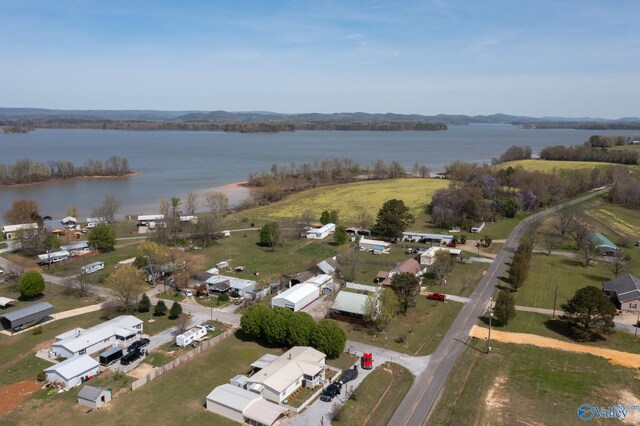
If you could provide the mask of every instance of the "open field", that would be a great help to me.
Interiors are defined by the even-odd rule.
[[[60,395],[49,395],[42,399],[29,398],[9,413],[0,417],[0,424],[46,424],[48,419],[55,418],[59,424],[84,424],[88,422],[94,425],[133,424],[181,424],[185,423],[200,424],[231,425],[236,423],[205,410],[204,406],[206,396],[214,387],[227,382],[236,374],[246,374],[250,369],[250,364],[265,353],[282,354],[281,349],[264,347],[252,341],[244,341],[237,336],[232,335],[201,355],[182,365],[136,391],[124,393],[111,403],[109,407],[89,414],[83,413],[73,408],[73,400],[81,388],[76,388],[66,394]]]
[[[14,299],[17,302],[12,306],[6,308],[0,309],[0,315],[13,310],[23,308],[30,305],[43,302],[47,302],[51,304],[56,308],[56,312],[61,312],[101,302],[97,296],[86,296],[82,298],[65,294],[65,288],[54,284],[46,283],[43,296],[32,299],[24,300],[19,300],[20,294],[15,284],[0,284],[0,296]]]
[[[338,421],[332,421],[332,424],[337,426],[342,425],[386,425],[410,388],[413,382],[413,377],[410,372],[400,365],[393,363],[389,363],[378,367],[365,378],[356,392],[357,400],[348,400],[342,411],[342,418]]]
[[[539,159],[532,159],[528,160],[521,160],[502,163],[494,167],[501,169],[505,169],[509,167],[521,167],[529,171],[537,171],[545,173],[551,173],[555,170],[569,170],[592,169],[598,167],[604,167],[615,166],[615,164],[603,162],[568,161],[547,160]]]
[[[425,296],[417,296],[417,308],[410,308],[406,316],[400,315],[396,316],[383,332],[370,331],[358,325],[340,322],[341,326],[347,335],[347,339],[377,346],[412,355],[426,355],[434,351],[462,307],[462,304],[453,302],[440,302],[428,300]]]
[[[469,296],[473,291],[486,270],[488,269],[489,264],[473,262],[475,263],[457,263],[454,268],[449,274],[447,278],[447,283],[443,286],[434,283],[434,280],[425,279],[423,282],[426,286],[426,290],[430,292],[436,292],[464,296]]]
[[[519,311],[514,319],[510,321],[508,325],[503,327],[494,327],[496,330],[508,332],[532,334],[559,340],[565,342],[577,343],[588,346],[599,347],[632,353],[640,353],[640,343],[629,333],[625,331],[613,331],[612,333],[605,335],[606,340],[591,342],[577,342],[569,337],[571,333],[568,323],[557,318],[552,319],[548,316],[542,314]],[[483,327],[488,327],[488,318],[483,318],[479,325]]]
[[[521,345],[493,342],[490,356],[472,347],[467,347],[453,369],[430,423],[435,424],[475,424],[490,425],[533,424],[578,424],[577,409],[581,403],[589,403],[595,406],[607,406],[615,404],[635,405],[639,403],[640,385],[635,370],[609,364],[606,360],[598,357]],[[636,412],[626,417],[629,424],[640,420],[640,414]],[[611,420],[593,418],[589,424],[610,424]],[[471,344],[484,351],[485,343],[472,338]]]
[[[448,187],[450,181],[438,179],[426,179],[405,178],[401,179],[358,182],[341,185],[325,186],[290,195],[285,199],[267,206],[252,209],[237,216],[282,219],[299,219],[305,210],[310,210],[318,218],[323,210],[339,209],[341,223],[349,224],[356,221],[358,212],[365,209],[375,220],[378,211],[384,202],[392,198],[402,199],[415,215],[419,214],[430,201],[432,195],[436,190]]]
[[[594,262],[590,266],[585,268],[579,260],[557,255],[547,256],[543,254],[533,254],[528,277],[523,287],[514,293],[517,305],[528,306],[540,308],[553,309],[555,288],[558,287],[557,308],[573,296],[578,289],[591,285],[600,287],[604,281],[611,279],[612,275],[603,264]],[[508,288],[508,284],[503,284]]]

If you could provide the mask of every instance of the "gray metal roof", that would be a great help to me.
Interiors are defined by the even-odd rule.
[[[343,291],[341,291],[336,297],[334,301],[331,309],[337,311],[352,313],[353,314],[364,315],[364,309],[368,296],[369,295]]]
[[[615,293],[619,301],[623,303],[627,301],[637,300],[640,299],[640,279],[630,274],[619,276],[609,281],[605,282],[603,286],[605,291]]]
[[[78,394],[78,398],[87,400],[94,401],[98,400],[103,392],[108,392],[108,390],[95,387],[89,385],[85,385]]]
[[[40,315],[43,318],[50,314],[55,310],[54,306],[47,302],[43,302],[31,305],[24,308],[18,309],[10,312],[0,317],[6,320],[11,322],[13,327],[20,325],[20,321],[26,319],[31,316],[36,317]]]

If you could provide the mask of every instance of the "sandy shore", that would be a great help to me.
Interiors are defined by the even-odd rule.
[[[79,176],[70,178],[52,179],[45,181],[34,182],[30,183],[8,184],[0,184],[0,188],[24,187],[42,184],[47,184],[61,182],[76,180],[93,179],[119,179],[137,176],[141,176],[143,174],[139,172],[134,172],[119,176]]]

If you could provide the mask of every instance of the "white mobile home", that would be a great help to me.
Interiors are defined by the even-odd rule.
[[[475,223],[470,229],[470,232],[473,233],[481,233],[484,228],[486,224],[484,223],[486,222]]]
[[[68,260],[70,256],[70,252],[65,250],[54,252],[42,254],[37,256],[39,264],[48,264],[55,263],[63,261]]]
[[[462,253],[462,249],[457,249],[446,247],[433,246],[420,255],[420,264],[422,265],[429,266],[433,265],[436,255],[440,251],[444,251],[448,252],[452,256],[458,256]]]
[[[309,229],[306,233],[306,239],[324,239],[329,235],[335,232],[336,225],[332,223],[328,223],[320,228],[315,228]]]
[[[184,347],[190,345],[195,341],[207,335],[207,331],[205,327],[201,325],[198,325],[194,327],[177,336],[176,337],[176,345],[180,347]]]
[[[107,348],[116,346],[125,347],[141,337],[143,326],[143,322],[139,319],[131,315],[123,315],[88,329],[78,328],[69,331],[60,335],[56,336],[56,341],[52,344],[51,349],[57,356],[68,358],[77,355],[91,354]]]
[[[151,225],[152,222],[163,221],[164,219],[164,215],[162,214],[158,214],[154,215],[141,215],[137,216],[138,226],[144,226]]]
[[[384,251],[389,249],[390,243],[384,241],[371,239],[361,238],[359,242],[359,248],[363,250],[373,251],[377,250]]]
[[[46,379],[49,382],[59,382],[63,383],[65,390],[79,385],[83,382],[98,375],[100,371],[99,363],[88,355],[75,356],[45,369]]]
[[[452,242],[454,238],[452,235],[442,234],[438,234],[415,232],[403,232],[402,241],[419,242],[432,243],[443,244],[448,244]]]
[[[299,311],[314,301],[319,298],[320,292],[318,286],[311,284],[298,284],[278,295],[273,298],[271,303],[272,307],[280,307],[292,309],[295,312]]]
[[[26,223],[28,224],[7,225],[3,226],[2,230],[4,238],[8,240],[14,239],[18,238],[19,232],[23,230],[38,229],[38,223]]]
[[[98,261],[99,262],[94,262],[81,267],[81,273],[84,274],[90,274],[104,269],[104,262]]]

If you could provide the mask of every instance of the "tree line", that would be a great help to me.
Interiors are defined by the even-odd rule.
[[[547,160],[570,161],[603,162],[621,164],[638,164],[638,152],[627,150],[608,150],[604,148],[594,148],[590,145],[576,146],[560,146],[545,147],[540,153],[540,158]]]
[[[67,179],[79,177],[100,176],[122,176],[131,173],[128,160],[118,156],[112,156],[105,161],[89,159],[82,166],[78,166],[69,161],[50,161],[45,164],[27,159],[18,160],[15,164],[0,164],[0,184],[5,185],[20,184],[42,182],[59,179]]]

